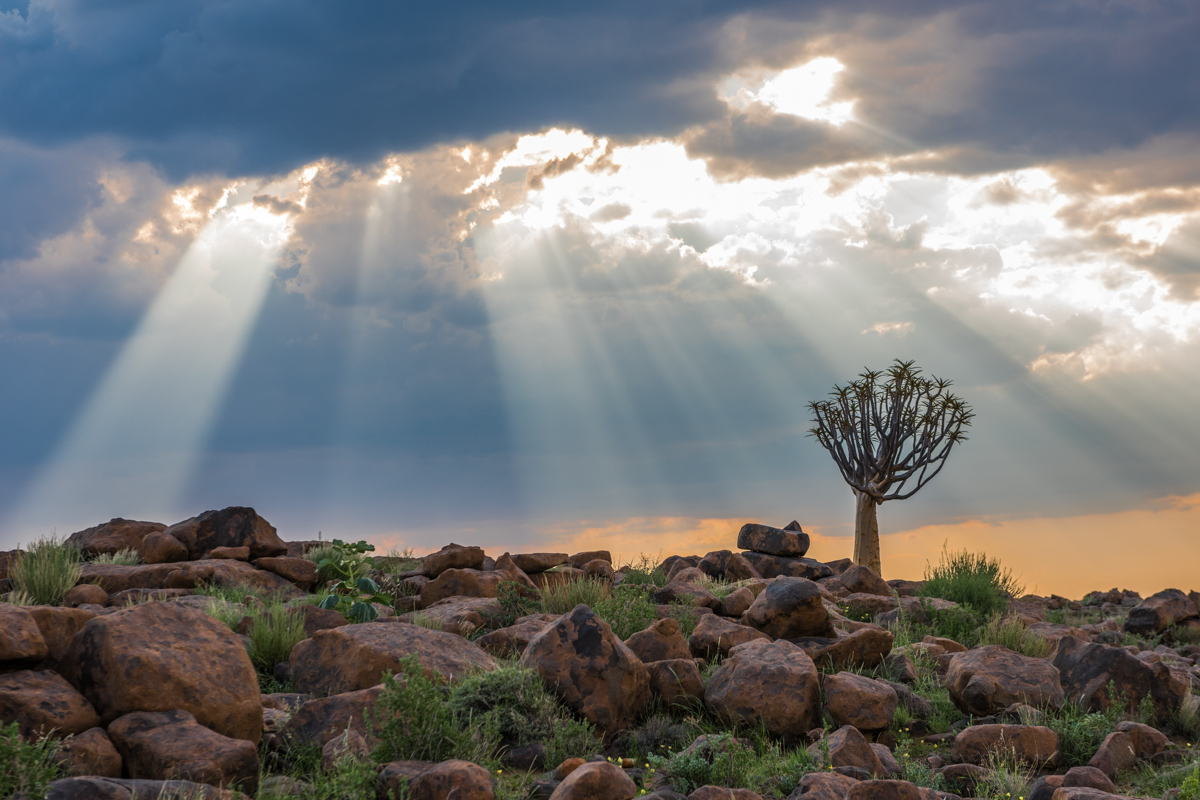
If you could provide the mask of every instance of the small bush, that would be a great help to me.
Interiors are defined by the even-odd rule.
[[[622,585],[613,588],[608,598],[601,600],[597,605],[592,607],[595,613],[609,624],[616,636],[623,640],[644,629],[658,619],[657,606],[649,600],[646,587],[641,585],[627,586]]]
[[[1044,725],[1052,729],[1058,735],[1060,755],[1059,767],[1085,766],[1095,753],[1104,739],[1115,727],[1120,718],[1120,707],[1115,703],[1105,712],[1088,712],[1068,701],[1058,711],[1046,710]]]
[[[1010,800],[1014,797],[1028,797],[1035,771],[1033,766],[1019,759],[1013,749],[1003,749],[990,752],[984,765],[989,770],[982,782],[976,786],[976,797],[991,800]]]
[[[451,712],[462,728],[479,727],[483,739],[491,744],[494,757],[505,749],[546,741],[558,725],[571,716],[547,688],[536,671],[516,666],[503,666],[498,669],[469,676],[451,690],[448,703]]]
[[[428,611],[415,611],[410,618],[412,624],[432,630],[442,631],[444,627],[443,622]]]
[[[28,597],[34,605],[59,605],[66,594],[80,580],[82,556],[76,547],[52,535],[31,543],[26,551],[21,553],[9,569],[9,576],[14,590]]]
[[[924,603],[923,609],[931,621],[930,632],[935,636],[951,639],[969,648],[973,647],[977,644],[982,621],[969,605],[940,609],[934,608],[930,603]]]
[[[1003,569],[997,559],[990,559],[983,553],[971,553],[966,550],[951,552],[944,544],[939,563],[936,567],[926,567],[925,582],[921,590],[921,595],[946,599],[971,608],[975,613],[986,616],[1006,610],[1009,597],[1017,597],[1025,590],[1012,576],[1010,570]]]
[[[247,596],[252,597],[267,605],[278,604],[284,601],[279,593],[251,584],[238,584],[228,585],[200,584],[193,590],[194,594],[218,599],[229,603],[242,604]]]
[[[297,610],[278,605],[271,605],[262,610],[250,611],[253,623],[249,636],[248,652],[257,670],[266,675],[272,675],[277,664],[288,661],[293,647],[305,637],[304,616]]]
[[[246,608],[241,604],[232,602],[216,597],[211,597],[204,609],[205,613],[223,623],[236,632],[240,622],[246,615]]]
[[[608,581],[593,577],[584,577],[574,580],[569,580],[562,584],[544,588],[541,593],[541,605],[543,613],[554,614],[564,614],[569,612],[579,604],[585,604],[594,610],[612,595],[612,586]]]
[[[316,546],[305,552],[304,557],[322,566],[318,570],[318,584],[322,585],[328,581],[343,578],[354,579],[367,575],[372,565],[365,555],[367,551],[357,552],[354,545],[349,546],[337,539],[333,542]]]
[[[732,788],[749,788],[751,769],[756,759],[754,750],[728,733],[708,736],[708,748],[701,747],[690,753],[683,751],[667,756],[648,755],[648,762],[667,776],[673,790],[682,794],[688,794],[706,784]]]
[[[382,763],[398,760],[426,760],[435,762],[462,757],[470,759],[470,733],[459,724],[446,701],[446,690],[426,676],[415,654],[401,660],[399,673],[386,673],[373,722],[378,732],[378,743],[373,752],[375,760]]]
[[[678,622],[684,639],[689,639],[694,632],[699,620],[700,614],[692,600],[688,599],[675,599],[668,604],[667,614]]]
[[[60,776],[61,771],[55,760],[58,747],[57,741],[46,738],[31,743],[20,736],[18,723],[13,722],[6,725],[0,723],[0,797],[9,797],[18,792],[23,792],[32,800],[44,800],[47,785]]]
[[[100,554],[91,559],[91,563],[96,564],[108,564],[126,566],[135,566],[143,562],[135,549],[131,548],[125,548],[114,553]]]
[[[1178,797],[1178,800],[1200,800],[1200,765],[1196,765],[1188,776],[1182,783]]]
[[[570,716],[557,724],[549,739],[545,744],[544,758],[547,765],[558,765],[568,758],[579,757],[586,759],[602,751],[602,745],[593,726],[584,720]]]
[[[979,632],[978,641],[980,645],[1000,645],[1029,657],[1044,658],[1054,649],[1049,641],[1029,631],[1027,626],[1017,618],[1003,618],[995,614]]]
[[[660,587],[665,586],[667,582],[667,573],[645,554],[641,554],[638,560],[621,568],[625,575],[623,585],[648,585]]]

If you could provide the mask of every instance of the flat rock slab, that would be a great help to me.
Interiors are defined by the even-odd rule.
[[[194,589],[198,583],[226,586],[251,585],[289,597],[299,596],[301,592],[289,581],[271,572],[258,569],[245,562],[225,559],[207,559],[203,560],[158,564],[146,564],[130,566],[109,564],[82,564],[80,583],[96,584],[111,594],[130,589]]]
[[[221,735],[199,724],[194,716],[184,710],[166,712],[137,712],[122,716],[109,725],[108,732],[124,762],[125,771],[133,778],[157,780],[180,779],[224,787],[237,787],[252,795],[256,791],[259,775],[257,750],[253,742]]]
[[[473,671],[495,669],[497,661],[476,644],[456,635],[405,623],[374,621],[319,631],[296,645],[291,654],[294,687],[297,691],[325,695],[370,688],[379,684],[385,672],[398,672],[405,657],[414,654],[427,675],[436,680],[456,681]]]
[[[778,556],[795,558],[804,557],[810,547],[810,537],[801,530],[786,530],[749,522],[741,528],[738,535],[737,546],[741,549]]]
[[[834,575],[834,570],[826,564],[807,557],[785,557],[751,551],[745,551],[740,554],[765,579],[781,576],[799,577],[816,580]]]

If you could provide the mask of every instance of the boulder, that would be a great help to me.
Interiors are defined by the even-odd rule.
[[[224,559],[244,561],[250,561],[250,550],[249,546],[233,547],[220,546],[212,549],[202,556],[203,558],[216,559]]]
[[[1134,753],[1138,759],[1147,760],[1167,749],[1170,743],[1167,737],[1160,731],[1148,725],[1131,721],[1122,721],[1116,727],[1116,732],[1127,733],[1130,737]]]
[[[569,555],[564,553],[532,553],[530,554],[516,554],[511,556],[515,565],[528,575],[545,571],[568,562]]]
[[[865,626],[846,635],[812,647],[805,645],[806,650],[818,666],[832,665],[838,667],[872,667],[882,663],[890,654],[894,640],[893,633],[878,626]]]
[[[163,530],[167,527],[162,523],[127,520],[120,518],[115,518],[106,523],[71,534],[66,541],[76,546],[87,556],[110,554],[126,549],[132,549],[140,552],[143,539],[149,534]]]
[[[637,657],[588,606],[580,604],[544,630],[531,641],[518,662],[521,666],[534,669],[568,706],[604,731],[615,731],[629,727],[645,710],[650,701],[649,675],[645,666]]]
[[[594,559],[584,564],[581,568],[587,576],[611,582],[615,577],[615,571],[611,563],[602,559]]]
[[[184,780],[169,780],[165,781],[138,779],[125,779],[90,776],[59,779],[47,785],[45,800],[133,800],[149,798],[186,798],[190,800],[245,800],[245,795],[236,791]],[[12,800],[32,800],[27,794],[16,794]]]
[[[550,796],[550,800],[631,800],[637,793],[637,787],[633,780],[619,767],[607,761],[585,763],[573,770],[561,782]]]
[[[494,571],[502,574],[505,580],[515,583],[524,588],[528,594],[535,596],[538,590],[531,578],[513,560],[509,553],[505,552],[495,561]]]
[[[1112,794],[1118,794],[1117,788],[1109,776],[1097,768],[1088,766],[1079,766],[1070,768],[1063,777],[1061,787],[1084,787],[1098,790]]]
[[[815,580],[832,576],[834,573],[831,567],[813,559],[801,557],[797,558],[779,556],[751,551],[747,551],[740,553],[765,580],[781,576],[799,577]]]
[[[470,672],[495,669],[496,661],[477,645],[454,634],[432,630],[416,625],[391,622],[367,622],[320,631],[295,645],[289,658],[296,691],[325,695],[370,688],[379,684],[384,673],[400,671],[402,658],[415,654],[425,673],[432,679],[454,682]]]
[[[819,760],[823,751],[827,752],[830,765],[836,768],[851,768],[863,770],[869,776],[884,777],[887,773],[874,750],[859,730],[852,726],[844,725],[818,742],[808,746],[808,752]]]
[[[316,632],[344,626],[352,623],[341,613],[334,609],[323,609],[310,603],[302,603],[294,606],[304,616],[304,629],[306,637],[312,637]]]
[[[383,687],[379,685],[370,688],[337,694],[326,697],[310,699],[302,703],[280,730],[278,740],[287,744],[311,744],[322,747],[338,735],[348,730],[367,736],[368,732],[367,710],[374,712]]]
[[[849,672],[841,672],[826,677],[823,683],[826,707],[835,725],[841,727],[849,724],[861,731],[880,731],[890,726],[898,701],[897,693],[886,683]]]
[[[48,606],[35,606],[28,609],[47,646],[47,654],[40,666],[45,669],[58,670],[66,656],[73,638],[84,626],[87,622],[99,615],[96,611],[78,608],[67,608]]]
[[[802,798],[806,800],[844,800],[846,794],[852,786],[859,782],[855,779],[836,772],[812,772],[803,776],[796,790],[789,796],[789,800],[798,800]]]
[[[453,596],[438,601],[421,611],[407,613],[399,615],[399,619],[412,622],[419,613],[423,618],[432,621],[443,631],[466,637],[473,632],[486,629],[490,623],[501,611],[500,601],[494,598]]]
[[[695,661],[691,658],[654,661],[647,663],[651,691],[659,696],[666,705],[691,705],[697,700],[704,700],[705,686]]]
[[[741,528],[738,535],[737,546],[742,549],[782,557],[797,558],[805,556],[810,546],[810,537],[798,527],[794,530],[786,530],[749,522]]]
[[[747,587],[743,586],[736,589],[723,598],[717,613],[725,617],[740,618],[751,606],[755,598],[754,593]]]
[[[419,773],[408,785],[407,800],[494,800],[490,772],[477,764],[460,760],[450,760],[431,765]]]
[[[74,637],[63,661],[65,677],[90,701],[105,725],[131,712],[183,710],[192,713],[200,723],[225,736],[257,743],[261,738],[263,719],[257,674],[240,639],[227,626],[204,613],[171,603],[149,603],[90,619]]]
[[[224,736],[198,723],[195,717],[186,711],[178,710],[166,712],[135,712],[117,718],[108,726],[108,733],[122,757],[125,771],[132,777],[156,780],[179,779],[225,787],[235,786],[251,794],[256,791],[259,775],[259,766],[256,747],[251,741]]]
[[[172,535],[161,531],[157,531],[147,535],[142,542],[140,553],[143,562],[147,564],[160,564],[180,562],[188,560],[190,555],[186,546]]]
[[[804,578],[776,577],[770,581],[743,616],[741,622],[776,638],[787,639],[814,636],[831,636],[833,631],[828,611],[824,607],[820,588],[810,580]]]
[[[482,568],[486,556],[482,548],[475,546],[466,546],[450,543],[439,550],[426,556],[422,560],[422,569],[425,575],[430,578],[436,578],[448,569],[469,569],[478,570]]]
[[[0,723],[18,723],[21,735],[32,738],[50,735],[60,737],[81,733],[100,724],[100,718],[89,701],[57,673],[47,670],[21,670],[0,676]]]
[[[687,796],[686,800],[763,800],[762,795],[746,788],[730,788],[711,785],[706,785],[696,789]]]
[[[1046,660],[1027,657],[998,645],[986,645],[967,651],[951,655],[945,683],[951,699],[961,711],[978,716],[987,716],[1003,710],[1015,702],[1038,707],[1061,708],[1065,695],[1060,682],[1058,669]]]
[[[225,586],[239,586],[250,585],[288,597],[298,596],[302,593],[290,582],[270,572],[257,569],[245,562],[218,559],[165,564],[144,564],[132,566],[88,563],[82,564],[80,583],[90,583],[98,585],[111,594],[130,589],[194,588],[199,584]]]
[[[476,640],[477,644],[496,658],[506,658],[518,656],[524,652],[530,641],[558,619],[558,615],[536,614],[519,618],[514,625],[487,633]]]
[[[218,511],[211,510],[167,528],[164,532],[173,536],[186,546],[192,559],[196,559],[218,547],[249,547],[251,558],[287,555],[287,546],[278,536],[275,528],[255,512],[253,508],[243,507],[229,507]]]
[[[1110,707],[1111,702],[1107,686],[1111,681],[1115,694],[1128,698],[1134,708],[1148,693],[1159,714],[1166,715],[1174,712],[1188,694],[1189,686],[1164,663],[1149,664],[1140,660],[1124,649],[1065,636],[1060,641],[1052,663],[1059,670],[1061,682],[1066,698],[1090,711],[1104,711]]]
[[[377,797],[387,800],[404,797],[409,785],[426,770],[433,766],[434,762],[418,760],[402,760],[385,764],[377,775],[375,784]]]
[[[1124,624],[1124,631],[1140,636],[1150,636],[1163,632],[1168,628],[1190,618],[1200,617],[1200,611],[1185,593],[1177,589],[1168,589],[1150,596],[1130,610]]]
[[[62,600],[62,607],[75,608],[81,605],[90,605],[105,606],[109,605],[110,595],[105,590],[95,584],[79,584],[68,591]]]
[[[308,559],[283,556],[258,558],[254,563],[255,567],[275,574],[295,584],[308,592],[316,583],[318,576],[316,564]]]
[[[892,598],[893,594],[891,587],[876,573],[867,566],[855,564],[849,567],[835,579],[849,592]]]
[[[9,662],[24,663],[41,662],[49,653],[48,647],[31,613],[27,608],[0,603],[0,663]]]
[[[630,636],[624,643],[643,663],[675,659],[691,659],[692,655],[687,640],[683,637],[678,621],[671,617],[658,620],[645,629]]]
[[[586,551],[570,555],[567,563],[574,568],[581,569],[590,562],[597,560],[602,560],[612,565],[612,557],[610,552],[606,550],[597,550],[595,551]]]
[[[361,733],[351,730],[344,730],[326,743],[321,750],[321,768],[327,772],[336,769],[339,763],[345,759],[365,759],[369,756],[371,748]]]
[[[700,617],[688,642],[690,654],[695,657],[709,659],[727,656],[731,649],[748,642],[757,640],[770,641],[771,637],[764,633],[748,626],[711,614],[705,614]]]
[[[910,782],[899,780],[864,780],[856,783],[850,787],[845,796],[845,800],[942,800],[942,796],[935,790],[918,786]]]
[[[506,579],[504,573],[463,568],[448,568],[422,587],[420,595],[420,606],[426,608],[443,599],[455,596],[493,598],[498,597],[500,584]]]
[[[105,730],[100,727],[94,727],[80,733],[67,737],[60,742],[56,758],[66,776],[82,776],[121,777],[123,764],[122,759]]]
[[[820,686],[816,667],[802,649],[786,641],[753,641],[734,648],[712,676],[705,691],[705,702],[709,709],[729,722],[742,722],[754,725],[762,724],[773,735],[799,737],[820,724]]]
[[[1138,760],[1138,755],[1135,750],[1132,736],[1128,732],[1114,731],[1105,738],[1093,756],[1089,761],[1087,766],[1094,768],[1110,778],[1114,778],[1118,772],[1127,770],[1136,764]]]
[[[1058,756],[1058,737],[1054,731],[1044,726],[993,724],[969,726],[955,736],[952,755],[956,761],[974,764],[984,764],[990,753],[1001,751],[1012,752],[1016,758],[1039,768],[1053,766]]]

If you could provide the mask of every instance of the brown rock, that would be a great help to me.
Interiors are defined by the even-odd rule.
[[[371,748],[361,733],[353,730],[343,730],[331,739],[321,748],[321,767],[327,772],[336,768],[339,762],[347,758],[364,759],[369,756]]]
[[[499,593],[499,584],[505,580],[505,575],[501,573],[471,569],[450,568],[443,571],[436,577],[422,587],[420,597],[420,606],[426,608],[443,599],[454,596],[496,598]]]
[[[849,567],[837,577],[837,581],[851,593],[860,593],[888,597],[892,597],[893,593],[890,586],[876,573],[865,565],[856,564]]]
[[[710,710],[730,722],[744,722],[754,725],[763,724],[770,733],[781,736],[801,736],[820,724],[820,687],[816,668],[801,648],[785,641],[767,642],[753,641],[733,649],[711,678],[705,692],[705,701]]]
[[[429,554],[422,559],[422,568],[426,576],[430,578],[436,578],[448,569],[467,569],[478,570],[482,568],[485,558],[485,554],[482,548],[474,546],[462,546],[454,543],[450,543],[437,552]]]
[[[551,569],[567,562],[569,557],[566,553],[532,553],[530,554],[516,554],[511,556],[516,566],[529,575]]]
[[[115,518],[106,523],[74,533],[67,538],[67,542],[75,545],[85,554],[89,556],[114,553],[126,549],[140,550],[143,539],[149,534],[163,530],[167,527],[161,523],[136,521]]]
[[[648,670],[637,657],[588,606],[580,604],[532,640],[519,660],[519,665],[534,669],[568,706],[605,731],[621,730],[629,726],[645,711],[650,699]]]
[[[1151,596],[1130,610],[1124,624],[1124,630],[1139,636],[1150,636],[1163,632],[1168,628],[1187,619],[1200,616],[1200,611],[1187,595],[1177,589],[1167,589]]]
[[[57,757],[58,762],[67,776],[82,776],[86,775],[119,778],[122,774],[122,758],[103,728],[95,727],[68,737],[60,742]]]
[[[856,613],[866,613],[874,616],[894,609],[899,606],[899,601],[893,596],[883,596],[865,593],[851,593],[839,599],[837,605]]]
[[[225,586],[251,585],[287,597],[294,597],[302,594],[292,583],[270,572],[257,569],[245,562],[216,559],[189,562],[130,566],[87,563],[81,566],[81,583],[91,583],[99,585],[111,594],[134,588],[149,589],[182,588],[193,589],[199,584]]]
[[[687,800],[763,800],[761,795],[748,789],[720,787],[713,785],[706,785],[695,790],[687,796]]]
[[[410,800],[493,800],[494,796],[491,781],[491,777],[487,770],[473,763],[460,760],[449,760],[429,766],[411,781],[406,797]]]
[[[350,730],[366,735],[370,731],[365,713],[369,710],[374,711],[383,687],[379,686],[312,699],[302,703],[280,731],[280,739],[290,744],[313,744],[322,747],[342,732]]]
[[[720,608],[717,610],[720,615],[725,617],[740,618],[751,606],[755,598],[754,593],[748,588],[743,586],[738,588],[723,598]]]
[[[478,645],[496,658],[507,658],[517,656],[524,652],[530,641],[558,619],[558,615],[538,614],[519,618],[514,625],[493,631],[475,640]]]
[[[75,608],[81,605],[90,605],[107,606],[111,596],[100,587],[93,584],[79,584],[67,592],[61,606],[69,608]]]
[[[1065,787],[1084,787],[1098,790],[1112,794],[1118,794],[1117,787],[1104,772],[1094,767],[1084,766],[1080,767],[1073,767],[1065,774],[1061,785]]]
[[[121,716],[109,725],[108,732],[123,760],[125,769],[131,777],[159,780],[180,779],[220,786],[237,786],[253,795],[257,787],[259,767],[256,748],[252,742],[224,736],[199,724],[194,716],[186,711],[177,710],[166,712],[136,712]]]
[[[615,576],[615,570],[610,562],[602,559],[594,559],[584,564],[581,568],[585,574],[591,577],[601,579],[607,581],[612,581]]]
[[[984,784],[991,773],[987,768],[975,764],[962,763],[946,765],[938,769],[937,773],[943,780],[948,788],[965,797],[976,797],[976,787],[980,784]]]
[[[219,547],[249,547],[251,558],[287,555],[287,545],[278,537],[276,529],[249,507],[230,507],[217,511],[207,511],[197,516],[171,526],[165,530],[186,546],[190,555],[194,559]]]
[[[22,670],[0,676],[0,721],[6,723],[17,722],[22,735],[30,738],[51,735],[58,737],[81,733],[100,724],[100,719],[92,705],[64,679],[54,672],[47,670],[40,671]]]
[[[667,585],[654,591],[652,596],[658,604],[684,603],[709,609],[715,609],[720,607],[721,601],[710,591],[692,580],[685,574],[681,574],[669,581]]]
[[[771,637],[755,629],[712,614],[701,616],[688,642],[691,655],[710,660],[719,656],[724,658],[733,647],[752,641],[759,640],[770,641]]]
[[[1139,758],[1134,746],[1133,738],[1129,733],[1122,731],[1115,731],[1106,737],[1094,755],[1089,761],[1087,766],[1095,768],[1110,778],[1114,778],[1118,772],[1126,770],[1135,765]]]
[[[245,795],[234,791],[189,781],[173,780],[166,781],[85,776],[60,779],[52,782],[47,787],[46,800],[136,800],[140,798],[187,798],[191,800],[245,800]],[[13,800],[25,800],[24,795],[18,795]]]
[[[671,617],[658,620],[645,629],[629,637],[624,643],[644,663],[675,659],[691,659],[692,655],[687,641],[683,636],[678,622]]]
[[[1064,700],[1058,669],[1046,660],[1027,657],[998,645],[986,645],[951,656],[945,683],[951,699],[961,711],[978,716],[987,716],[1003,710],[1014,703],[1022,703],[1038,707],[1047,706],[1060,709]]]
[[[695,700],[704,700],[705,686],[695,661],[691,658],[654,661],[646,664],[649,675],[651,691],[658,695],[667,705],[680,705],[689,706],[695,704]]]
[[[265,557],[255,560],[254,565],[259,569],[273,573],[297,585],[306,591],[311,590],[317,580],[317,571],[316,564],[308,559],[282,556]]]
[[[36,624],[47,646],[47,655],[41,666],[47,669],[58,670],[69,649],[73,637],[90,620],[98,616],[98,612],[86,609],[78,609],[47,606],[35,606],[28,609]]]
[[[1081,640],[1066,635],[1060,641],[1052,664],[1060,671],[1060,677],[1066,698],[1090,711],[1103,711],[1109,708],[1111,702],[1107,686],[1111,682],[1116,693],[1130,699],[1131,706],[1136,706],[1148,693],[1160,715],[1174,713],[1190,690],[1164,663],[1149,664],[1140,660],[1124,649]]]
[[[189,553],[187,547],[172,535],[161,531],[148,534],[142,541],[140,552],[143,562],[147,564],[164,564],[185,561],[189,559]]]
[[[910,782],[899,780],[864,780],[851,786],[846,795],[845,800],[940,800],[941,796],[934,790],[918,786]]]
[[[48,656],[48,647],[29,609],[0,603],[0,662],[39,662]]]
[[[849,672],[826,676],[823,684],[827,709],[836,726],[850,725],[862,731],[880,731],[890,726],[898,701],[897,694],[888,684]]]
[[[568,559],[568,564],[574,568],[581,569],[588,563],[597,559],[605,561],[611,565],[612,561],[612,557],[610,552],[606,550],[598,550],[596,551],[585,551],[571,555]]]
[[[502,573],[505,579],[521,586],[530,593],[536,595],[537,587],[531,579],[515,562],[509,553],[505,552],[500,558],[496,559],[494,571]]]
[[[552,570],[539,573],[534,573],[529,576],[536,586],[540,589],[556,587],[565,585],[570,581],[577,580],[586,576],[582,570],[566,566],[561,566]]]
[[[778,556],[799,558],[806,554],[810,545],[810,537],[801,530],[788,530],[752,523],[748,523],[741,528],[738,535],[737,546],[743,549]]]
[[[1059,786],[1051,796],[1051,800],[1133,800],[1123,795],[1116,795],[1100,790],[1088,787],[1071,787]]]
[[[965,652],[969,649],[957,641],[947,638],[927,635],[922,639],[925,644],[932,644],[941,647],[946,653],[954,653]]]
[[[421,611],[399,615],[401,619],[411,621],[419,614],[439,625],[441,630],[466,637],[474,631],[487,629],[491,620],[501,612],[500,602],[496,598],[451,596],[438,601]]]
[[[1135,755],[1140,759],[1147,760],[1165,750],[1169,744],[1169,740],[1163,733],[1148,725],[1131,721],[1122,721],[1116,727],[1115,731],[1129,734]]]
[[[590,762],[579,766],[566,776],[550,796],[550,800],[630,800],[637,794],[637,788],[633,781],[620,767],[608,762]]]
[[[587,763],[583,758],[577,757],[572,757],[566,759],[557,766],[551,773],[553,779],[559,781],[563,780],[575,770]]]
[[[820,758],[822,751],[827,751],[830,764],[836,768],[850,767],[860,769],[875,777],[882,777],[886,775],[886,771],[875,752],[860,731],[852,726],[845,725],[822,739],[821,742],[810,745],[808,750],[815,758]]]
[[[296,691],[327,695],[369,688],[379,684],[384,672],[399,672],[404,657],[414,653],[426,674],[436,680],[456,681],[471,671],[495,669],[496,661],[476,644],[456,635],[409,624],[369,622],[320,631],[294,646],[290,659]]]
[[[403,760],[385,764],[376,777],[376,796],[387,800],[407,796],[402,793],[407,791],[412,782],[426,770],[433,766],[434,762],[415,760]]]
[[[295,606],[304,617],[304,628],[306,637],[311,637],[318,631],[340,627],[351,624],[347,618],[335,609],[322,609],[313,604],[306,603]]]
[[[250,548],[247,546],[235,547],[221,546],[214,548],[204,555],[203,558],[216,559],[225,559],[243,561],[250,561]]]
[[[803,557],[797,558],[779,556],[751,551],[746,551],[741,554],[765,580],[781,576],[800,577],[815,580],[832,576],[834,572],[829,566],[813,559]]]
[[[866,667],[876,666],[885,660],[891,651],[894,638],[890,631],[874,625],[863,627],[844,636],[813,648],[805,648],[818,666],[831,665],[841,667],[861,666]]]
[[[843,800],[851,786],[859,782],[853,778],[834,772],[815,772],[804,775],[798,787],[798,792],[793,792],[791,798],[802,797],[806,800]]]
[[[971,726],[958,733],[954,741],[953,754],[955,760],[975,764],[983,764],[991,752],[1010,751],[1019,759],[1040,768],[1054,765],[1058,754],[1058,736],[1052,729],[1041,726],[986,724]]]
[[[820,589],[814,582],[803,578],[777,577],[770,581],[766,588],[760,593],[742,618],[742,623],[757,629],[775,638],[787,639],[811,636],[829,636],[833,634],[829,615],[823,604]]]
[[[262,711],[257,674],[239,638],[225,625],[202,612],[169,603],[150,603],[93,618],[75,635],[63,660],[65,676],[92,703],[104,723],[135,711],[190,711],[202,724],[226,736],[258,743],[262,732]]]

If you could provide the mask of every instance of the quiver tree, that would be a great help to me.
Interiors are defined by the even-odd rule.
[[[882,574],[876,507],[884,501],[909,498],[941,471],[953,446],[966,438],[962,431],[975,415],[968,404],[948,390],[952,382],[934,377],[924,378],[913,362],[896,360],[886,371],[866,370],[845,386],[835,386],[828,400],[810,403],[814,426],[809,431],[829,452],[856,498],[854,561]]]

